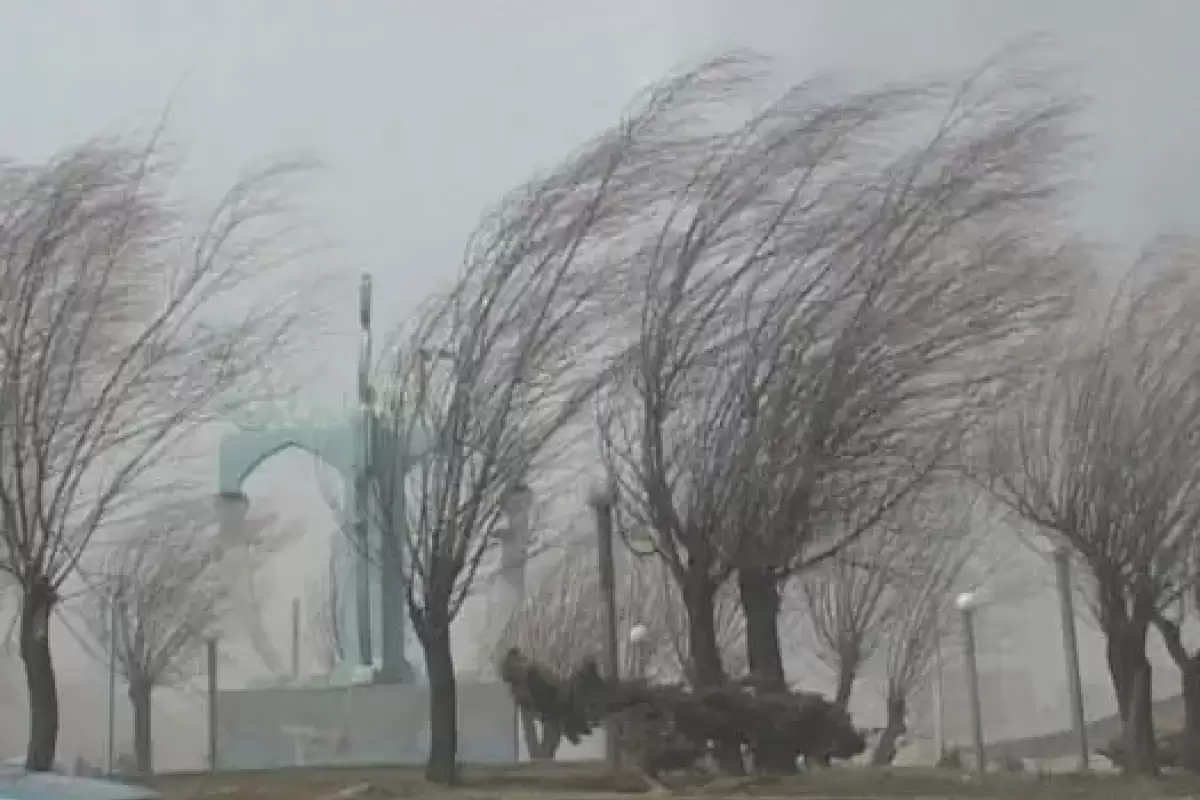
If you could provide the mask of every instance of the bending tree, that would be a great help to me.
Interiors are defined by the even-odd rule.
[[[713,134],[701,160],[680,164],[694,174],[687,189],[645,229],[640,265],[647,277],[622,303],[638,312],[637,340],[601,413],[607,457],[626,513],[651,532],[688,605],[696,673],[710,686],[725,680],[712,642],[711,599],[716,588],[735,572],[747,623],[747,657],[752,674],[785,687],[779,620],[781,591],[790,576],[818,563],[885,519],[909,493],[922,487],[963,435],[1020,381],[1030,338],[1058,324],[1069,305],[1075,272],[1053,228],[1074,101],[1057,97],[1023,75],[991,64],[960,84],[918,86],[855,94],[799,85],[734,130]],[[921,131],[930,118],[938,120],[927,136],[900,136],[898,130]]]
[[[627,117],[560,166],[515,192],[483,222],[468,245],[462,276],[450,290],[432,300],[383,366],[386,390],[376,401],[376,453],[394,453],[395,463],[378,466],[372,485],[384,540],[379,558],[404,571],[407,611],[424,652],[431,693],[429,779],[446,784],[457,780],[457,699],[449,631],[501,526],[506,498],[580,432],[571,426],[604,379],[603,357],[620,346],[610,340],[607,310],[626,285],[622,270],[628,262],[627,233],[682,186],[677,164],[697,145],[689,125],[727,82],[725,64],[716,62],[655,87]]]
[[[840,246],[853,193],[836,179],[857,138],[911,99],[906,92],[829,96],[816,87],[800,86],[746,120],[732,99],[721,118],[734,123],[709,135],[696,158],[678,163],[689,175],[687,186],[654,218],[629,234],[641,240],[636,263],[644,275],[621,300],[621,314],[633,311],[636,339],[601,407],[600,420],[608,469],[619,490],[619,514],[634,527],[652,532],[656,549],[687,608],[690,668],[698,688],[716,689],[728,682],[715,636],[714,604],[719,588],[729,582],[738,550],[737,536],[759,524],[762,498],[755,489],[769,465],[745,445],[755,435],[749,394],[758,389],[753,378],[772,374],[780,359],[789,315],[813,304],[830,272],[814,262]],[[719,748],[723,768],[740,771],[742,759],[735,740]],[[753,649],[748,653],[750,672],[764,676],[771,673]],[[745,63],[743,83],[752,85],[761,74]],[[748,614],[747,642],[756,636]],[[811,271],[798,267],[812,261]]]
[[[260,394],[271,379],[264,372],[289,336],[300,311],[293,296],[281,295],[281,266],[287,255],[269,247],[279,240],[282,188],[291,168],[273,167],[240,180],[196,229],[188,225],[170,201],[170,166],[155,151],[91,142],[39,164],[0,164],[0,455],[0,533],[4,543],[0,566],[20,585],[19,645],[27,676],[31,721],[27,767],[46,771],[53,765],[59,723],[57,691],[48,630],[63,584],[83,556],[95,531],[117,518],[137,515],[131,506],[145,499],[149,472],[197,425],[212,419],[235,386],[246,395]]]
[[[1200,429],[1200,403],[1193,378],[1199,359],[1192,247],[1180,242],[1166,242],[1146,254],[1098,321],[1085,320],[1075,336],[1045,358],[1046,369],[1019,404],[996,425],[987,472],[993,495],[1041,532],[1071,548],[1088,573],[1106,646],[1107,662],[1123,726],[1124,768],[1136,774],[1157,770],[1152,714],[1151,665],[1145,653],[1148,633],[1157,624],[1183,671],[1190,747],[1183,759],[1194,767],[1200,759],[1200,683],[1194,680],[1198,661],[1184,649],[1169,613],[1195,585],[1196,532],[1200,523],[1200,468],[1193,444]]]
[[[742,361],[741,415],[750,434],[741,438],[743,468],[754,477],[743,499],[750,510],[734,556],[747,624],[751,670],[784,683],[778,628],[781,588],[789,577],[823,561],[870,530],[904,535],[903,527],[883,525],[905,500],[928,485],[960,443],[1016,387],[1030,367],[1028,340],[1056,327],[1069,309],[1076,271],[1061,249],[1062,238],[1045,224],[1060,200],[1063,156],[1075,103],[1025,80],[1029,76],[991,62],[967,80],[951,87],[928,86],[884,119],[938,122],[911,146],[902,141],[882,156],[856,151],[840,176],[862,190],[840,216],[833,245],[788,265],[803,291],[766,347],[773,369],[761,369],[762,359]]]
[[[220,540],[208,519],[210,501],[206,499],[167,504],[139,522],[132,534],[112,542],[96,541],[96,549],[104,554],[89,572],[100,578],[87,595],[82,617],[95,642],[94,655],[105,664],[115,655],[115,667],[127,684],[133,719],[134,758],[139,775],[153,774],[152,700],[154,689],[180,686],[200,674],[202,655],[207,639],[216,634],[219,625],[237,612],[230,559],[250,557],[261,564],[282,541],[273,516],[248,521],[246,528],[247,541],[231,552],[227,543]]]

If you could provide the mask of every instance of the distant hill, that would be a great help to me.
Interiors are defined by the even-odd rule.
[[[1018,758],[1040,759],[1061,758],[1076,754],[1074,733],[1070,729],[1032,737],[1008,740],[989,745],[989,754],[1008,754]],[[1178,695],[1155,702],[1154,707],[1155,727],[1160,731],[1176,731],[1183,727],[1184,711],[1182,697]],[[1121,734],[1121,722],[1118,715],[1114,714],[1090,722],[1087,727],[1089,748],[1093,751],[1106,745]]]

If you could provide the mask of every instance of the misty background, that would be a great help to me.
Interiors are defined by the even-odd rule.
[[[332,324],[309,343],[302,408],[337,409],[354,386],[358,273],[374,275],[376,332],[381,338],[429,293],[454,277],[465,240],[481,211],[503,193],[613,121],[638,89],[677,65],[732,47],[754,48],[774,56],[788,81],[824,74],[873,83],[970,68],[1015,38],[1042,33],[1072,80],[1095,101],[1085,118],[1094,157],[1080,175],[1087,183],[1077,211],[1088,232],[1111,248],[1113,274],[1124,270],[1135,249],[1160,231],[1193,231],[1200,205],[1200,107],[1186,99],[1189,77],[1200,62],[1194,46],[1200,6],[1186,0],[979,0],[614,0],[599,4],[573,0],[322,1],[136,0],[102,4],[76,0],[18,0],[0,5],[0,156],[35,161],[96,135],[149,135],[165,120],[165,138],[187,158],[180,181],[188,193],[209,200],[227,188],[241,169],[281,156],[310,155],[322,164],[296,202],[317,225],[309,234],[323,245],[315,257],[339,276],[326,295]],[[1066,728],[1069,717],[1057,611],[1046,564],[1011,541],[1022,590],[1000,591],[980,613],[985,722],[991,739]],[[335,525],[319,470],[307,456],[291,453],[272,460],[246,484],[255,512],[274,512],[298,537],[265,574],[263,617],[286,661],[291,600],[306,594],[305,580],[323,574]],[[105,736],[106,674],[60,623],[55,630],[63,713],[60,760],[101,757]],[[156,762],[161,769],[199,766],[204,758],[203,699],[199,682],[192,691],[156,693]],[[23,753],[26,734],[25,695],[20,664],[12,646],[0,657],[0,759]],[[1080,629],[1088,716],[1114,711],[1099,635],[1085,618]],[[586,530],[583,485],[535,501],[542,526]],[[467,608],[456,630],[456,658],[464,671],[476,669],[485,614],[479,602]],[[248,648],[233,647],[221,681],[226,689],[272,673]],[[960,675],[947,671],[950,740],[965,737]],[[791,679],[822,690],[827,676],[799,655],[789,666]],[[1174,694],[1179,681],[1154,641],[1158,694]],[[120,687],[118,732],[128,730],[126,700]]]

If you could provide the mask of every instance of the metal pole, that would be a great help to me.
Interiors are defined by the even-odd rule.
[[[941,634],[940,629],[935,631],[934,648],[934,676],[933,699],[934,733],[935,753],[939,764],[946,754],[945,739],[944,685],[941,640]]]
[[[118,626],[117,593],[115,589],[110,596],[109,622],[108,685],[107,731],[106,750],[106,775],[113,776],[115,767],[116,703],[116,684],[118,641]]]
[[[613,499],[610,493],[596,493],[592,496],[592,505],[595,513],[598,542],[599,579],[603,605],[603,648],[605,677],[613,682],[619,679],[615,570],[613,547]],[[605,752],[608,768],[614,773],[619,770],[620,762],[617,726],[605,723]]]
[[[217,638],[210,638],[207,642],[207,663],[208,725],[208,758],[210,771],[216,772],[218,768],[218,660]]]
[[[352,486],[353,533],[358,553],[356,585],[357,633],[360,656],[360,666],[374,668],[372,633],[373,628],[371,590],[374,565],[372,561],[376,554],[371,552],[370,515],[371,442],[373,414],[370,381],[370,371],[372,362],[371,307],[371,278],[369,274],[363,274],[360,284],[360,351],[357,388],[358,402],[358,438]]]
[[[1083,695],[1072,587],[1069,549],[1059,546],[1054,552],[1058,591],[1060,598],[1061,619],[1071,715],[1078,751],[1078,768],[1081,772],[1089,770],[1090,761]]]
[[[974,624],[974,609],[968,605],[961,609],[964,640],[964,652],[965,656],[974,748],[976,760],[976,768],[980,777],[986,773],[986,757],[983,727]]]
[[[299,598],[294,598],[292,605],[292,610],[291,665],[291,677],[293,682],[298,682],[300,673],[300,657],[299,653],[300,649],[301,627],[300,616],[301,618],[301,602]]]

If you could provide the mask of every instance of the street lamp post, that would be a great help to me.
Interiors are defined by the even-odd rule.
[[[650,637],[648,628],[644,625],[639,623],[632,626],[628,635],[631,657],[632,673],[631,677],[636,680],[643,680],[646,676],[648,669]]]
[[[505,595],[503,599],[502,618],[495,620],[498,630],[506,630],[524,599],[525,593],[525,570],[528,551],[530,524],[530,511],[534,499],[532,489],[522,480],[515,483],[506,494],[503,503],[508,525],[501,542],[501,576],[500,585]],[[521,756],[521,710],[514,702],[512,721],[512,751],[513,763],[519,763]]]
[[[976,641],[974,623],[974,615],[977,604],[975,593],[965,592],[956,597],[956,604],[961,615],[966,673],[977,774],[982,777],[986,771],[986,757],[978,670]]]
[[[215,773],[219,770],[218,753],[218,643],[216,636],[210,636],[206,642],[207,710],[208,714],[207,725],[207,742],[209,770]]]
[[[115,771],[116,703],[117,666],[118,648],[118,634],[117,629],[119,617],[118,610],[118,593],[115,589],[110,593],[109,606],[108,677],[106,761],[106,774],[111,777]]]
[[[1069,549],[1064,546],[1056,546],[1053,552],[1060,606],[1063,641],[1072,723],[1077,745],[1078,768],[1081,772],[1089,770],[1090,762],[1082,686],[1082,682],[1073,598]]]
[[[945,735],[944,670],[943,671],[941,625],[937,626],[934,633],[933,668],[933,705],[935,750],[937,762],[939,766],[946,754]]]
[[[597,539],[599,575],[599,584],[602,600],[604,673],[608,680],[616,682],[619,678],[617,621],[615,580],[613,515],[615,500],[615,492],[610,484],[593,486],[588,499],[595,515]],[[615,774],[620,768],[617,729],[615,725],[605,724],[605,751],[607,766]]]

